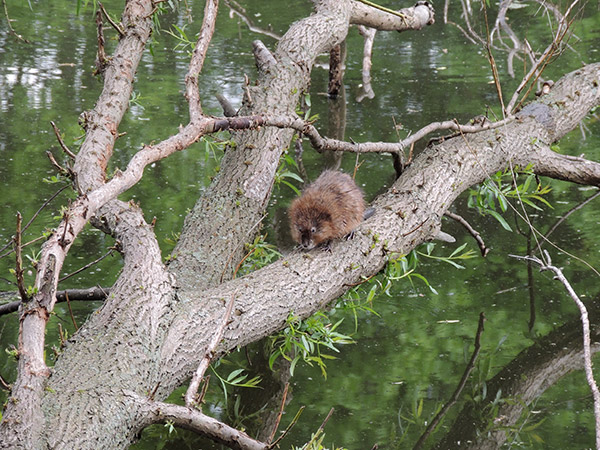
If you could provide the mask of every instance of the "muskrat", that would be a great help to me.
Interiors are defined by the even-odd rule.
[[[331,240],[349,235],[362,222],[365,209],[365,204],[362,193],[352,178],[348,175],[338,171],[326,170],[311,184],[303,190],[302,195],[293,201],[288,212],[290,220],[291,232],[293,239],[300,244],[302,248],[309,250],[317,246],[328,249]]]

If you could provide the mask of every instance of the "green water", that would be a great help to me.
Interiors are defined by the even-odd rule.
[[[492,375],[542,335],[577,317],[576,309],[549,274],[533,273],[537,315],[533,333],[529,333],[530,307],[526,266],[506,255],[526,253],[526,238],[504,230],[497,221],[468,209],[465,196],[452,209],[467,218],[492,249],[488,257],[465,260],[463,270],[425,258],[417,269],[438,292],[437,296],[423,283],[398,282],[388,294],[375,297],[373,306],[378,314],[359,313],[357,331],[351,313],[337,312],[333,319],[345,318],[340,331],[352,335],[357,344],[340,347],[339,359],[328,362],[326,381],[318,368],[299,364],[291,380],[291,394],[281,426],[285,428],[301,405],[307,408],[282,445],[284,449],[307,441],[333,406],[335,412],[325,427],[326,443],[354,449],[411,447],[423,429],[409,422],[422,399],[421,422],[453,394],[470,354],[480,311],[487,316],[481,360],[492,360]],[[91,4],[77,15],[69,1],[23,2],[7,1],[13,28],[33,43],[18,43],[8,32],[4,17],[0,24],[0,189],[3,207],[0,211],[0,248],[14,235],[16,210],[28,221],[48,198],[63,185],[45,182],[55,174],[44,153],[50,149],[61,163],[65,161],[49,124],[53,120],[61,130],[68,146],[76,152],[82,132],[77,123],[80,112],[92,108],[102,85],[93,75],[96,40]],[[345,138],[358,141],[397,140],[394,123],[401,123],[400,137],[433,121],[455,118],[462,122],[496,105],[497,98],[483,51],[471,45],[456,28],[442,24],[442,5],[436,5],[438,23],[421,31],[409,33],[377,33],[372,72],[375,98],[356,102],[361,80],[362,37],[352,28],[347,41]],[[189,56],[186,49],[173,49],[178,42],[165,32],[171,24],[186,25],[184,11],[162,15],[163,32],[154,35],[151,51],[146,51],[137,74],[136,96],[119,131],[128,133],[118,140],[111,168],[122,168],[143,143],[158,141],[176,132],[176,125],[187,122],[187,107],[181,90]],[[156,216],[156,230],[165,256],[173,247],[169,241],[180,229],[186,211],[209,182],[218,164],[204,144],[200,143],[147,169],[142,181],[122,198],[139,200],[149,222]],[[512,445],[527,448],[584,448],[594,446],[592,401],[582,372],[566,376],[535,403],[528,425],[544,420],[534,431],[522,432]],[[239,107],[245,73],[252,79],[255,71],[250,42],[257,38],[274,47],[274,39],[249,32],[244,24],[229,17],[226,5],[221,5],[217,29],[199,85],[206,113],[221,114],[215,93],[222,93]],[[584,300],[597,298],[598,277],[564,252],[572,253],[600,269],[597,227],[600,220],[600,200],[596,200],[564,222],[551,237],[562,250],[551,253]],[[555,80],[584,63],[600,60],[600,13],[590,6],[576,26],[573,47],[548,69],[547,76]],[[544,233],[568,210],[594,193],[592,189],[544,179],[553,188],[548,199],[554,208],[531,212],[535,225]],[[309,2],[294,2],[282,8],[279,2],[265,1],[244,5],[256,25],[283,34],[290,24],[310,11]],[[75,243],[63,270],[65,275],[106,253],[113,240],[90,227]],[[369,200],[393,181],[394,170],[388,156],[366,155],[357,177]],[[600,124],[592,117],[576,130],[560,143],[562,152],[600,160]],[[283,185],[276,187],[265,228],[269,240],[283,249],[290,248],[284,212],[294,192]],[[61,283],[60,289],[112,284],[119,272],[121,263],[116,253],[88,270]],[[318,128],[328,135],[329,104],[325,95],[327,75],[324,56],[312,73],[312,112],[319,114]],[[542,49],[549,32],[543,20],[531,18],[529,9],[511,16],[513,27],[521,32],[527,26],[527,37],[536,50]],[[51,203],[25,233],[24,241],[32,240],[56,224],[61,208],[73,195],[67,190]],[[66,306],[58,305],[48,328],[48,359],[58,338],[58,326],[74,332]],[[446,221],[443,229],[457,237],[457,244],[436,244],[435,255],[447,255],[463,242],[476,251],[476,245],[459,225]],[[15,314],[0,318],[0,344],[3,350],[16,344],[18,321]],[[218,383],[213,383],[206,411],[225,420],[226,414]],[[304,161],[310,177],[315,177],[330,159],[305,148]],[[16,290],[9,269],[14,264],[12,255],[0,259],[0,291]],[[212,448],[209,443],[193,440],[181,431],[163,448]],[[495,54],[506,93],[518,84],[506,75],[506,53]],[[190,37],[198,30],[204,2],[188,2],[196,21],[185,26]],[[144,436],[136,448],[160,448],[155,436],[168,434],[162,426]],[[10,382],[15,378],[14,363],[0,351],[0,374]],[[80,324],[99,304],[74,304],[74,317]],[[243,401],[250,395],[242,389],[239,419],[250,424]],[[349,172],[354,168],[355,156],[345,155],[340,166]],[[120,16],[121,2],[104,3],[113,16]],[[26,262],[35,257],[39,244],[25,249]],[[108,51],[115,46],[114,32],[106,30]],[[458,20],[458,5],[450,5],[450,16]],[[458,411],[454,409],[442,427],[448,427]],[[243,352],[230,358],[234,361],[246,360]],[[226,375],[230,369],[225,363],[219,370]],[[510,213],[506,219],[516,228]]]

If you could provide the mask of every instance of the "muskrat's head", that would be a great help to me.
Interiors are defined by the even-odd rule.
[[[295,208],[293,204],[290,210],[290,217],[291,233],[293,238],[303,249],[308,250],[327,242],[334,237],[334,228],[329,213],[312,208],[306,209],[300,206]]]

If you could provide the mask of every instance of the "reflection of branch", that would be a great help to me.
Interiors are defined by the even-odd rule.
[[[475,363],[480,351],[481,345],[480,341],[484,328],[485,317],[483,312],[481,312],[479,318],[478,328],[475,336],[474,349],[470,360],[466,367],[462,377],[456,389],[449,400],[431,422],[426,429],[413,448],[413,450],[421,448],[426,440],[436,428],[439,423],[457,401],[461,393],[465,386],[470,374],[474,367]]]
[[[361,102],[365,97],[371,99],[375,96],[371,83],[372,50],[375,36],[377,31],[376,29],[360,25],[357,27],[359,32],[364,38],[363,58],[361,76],[362,74],[362,85],[359,93],[357,97],[357,102]]]
[[[594,411],[596,426],[596,448],[600,450],[600,393],[594,379],[591,356],[592,354],[591,349],[590,326],[587,309],[584,304],[579,298],[559,267],[553,266],[548,252],[544,250],[544,259],[548,262],[545,262],[536,257],[527,256],[523,257],[512,255],[511,256],[538,264],[541,271],[549,270],[555,274],[555,279],[558,279],[564,286],[568,293],[579,309],[582,323],[583,333],[584,368],[586,374],[586,378],[592,392],[594,401]]]
[[[479,232],[478,232],[461,216],[452,212],[446,211],[444,215],[458,222],[466,228],[467,230],[473,237],[476,241],[480,249],[482,256],[485,257],[488,253],[490,249],[486,246]]]

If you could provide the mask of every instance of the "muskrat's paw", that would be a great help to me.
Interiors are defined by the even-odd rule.
[[[352,231],[345,236],[346,241],[347,240],[350,240],[354,238],[355,232],[354,234],[354,230]]]
[[[331,241],[327,241],[320,244],[319,247],[321,250],[322,251],[326,251],[330,253],[332,252],[331,245]]]

